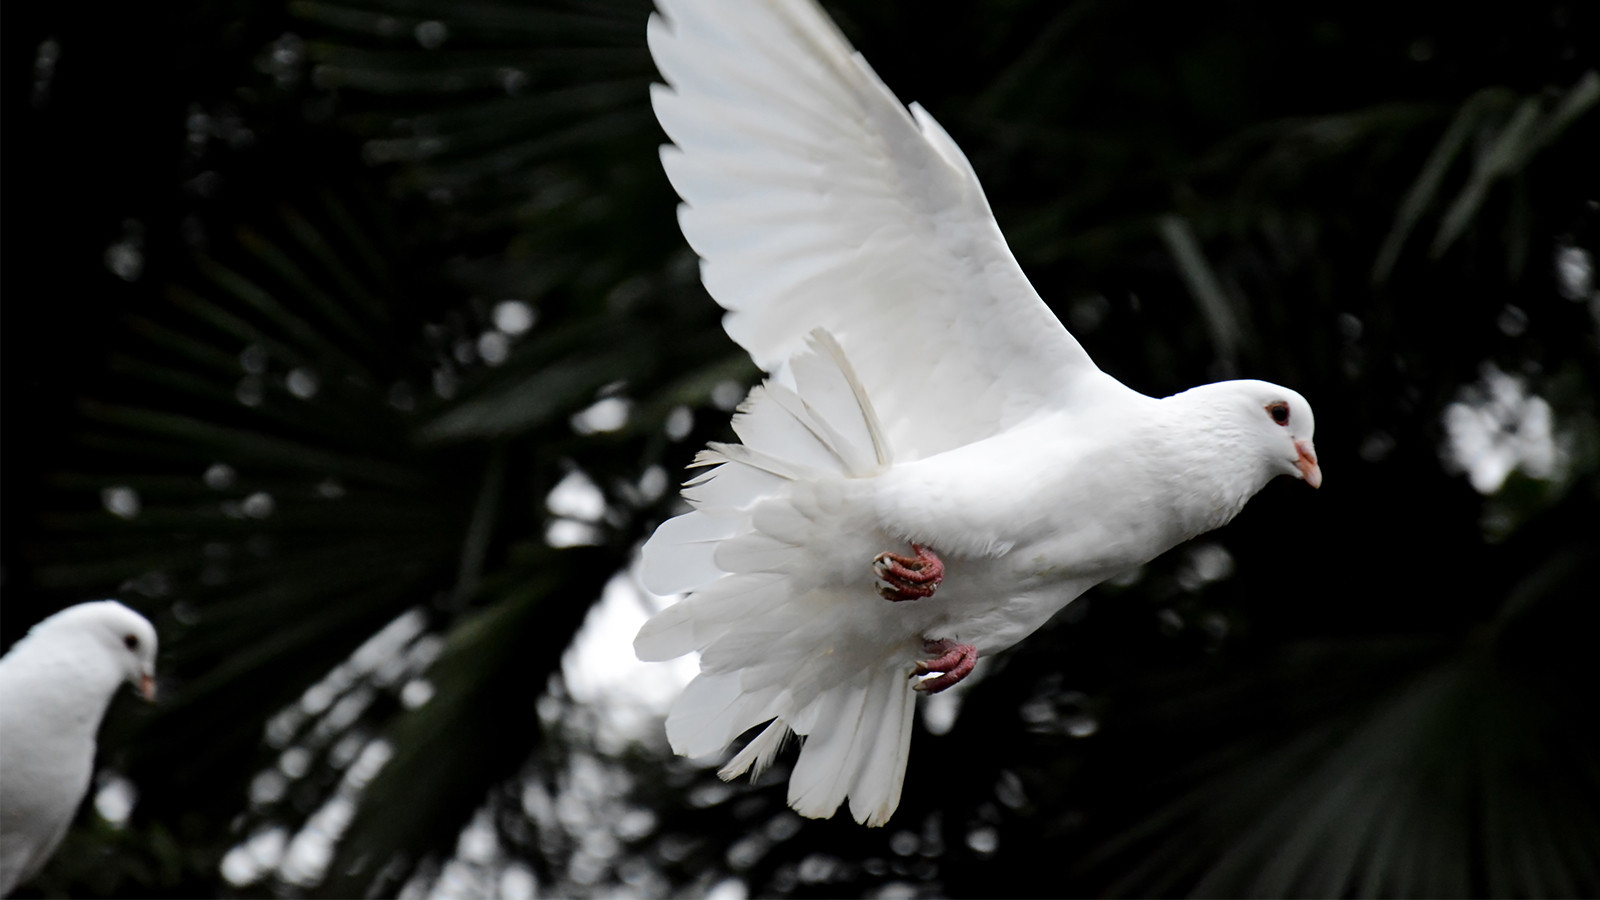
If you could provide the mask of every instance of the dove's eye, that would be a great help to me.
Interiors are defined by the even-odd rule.
[[[1281,426],[1287,426],[1290,416],[1288,404],[1284,402],[1275,402],[1267,406],[1266,409],[1274,422]]]
[[[139,647],[140,643],[139,638],[133,634],[128,634],[123,637],[123,642],[126,648],[132,651],[136,651]]]

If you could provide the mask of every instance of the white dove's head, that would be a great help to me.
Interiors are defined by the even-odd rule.
[[[1201,420],[1200,431],[1213,434],[1218,442],[1212,446],[1255,481],[1243,500],[1277,475],[1286,475],[1303,480],[1312,487],[1319,487],[1323,479],[1313,442],[1314,418],[1310,405],[1297,391],[1259,380],[1232,380],[1198,386],[1168,399],[1177,400],[1187,416]]]
[[[1246,431],[1252,438],[1251,443],[1261,448],[1268,462],[1280,473],[1301,479],[1314,488],[1321,486],[1322,478],[1313,442],[1315,423],[1311,405],[1295,390],[1267,382],[1254,380],[1239,380],[1221,383],[1240,402],[1234,414],[1243,416]]]
[[[89,642],[112,660],[125,680],[134,686],[149,700],[155,699],[155,663],[158,646],[155,629],[145,617],[117,601],[106,600],[79,604],[59,612],[36,625],[32,631],[40,634],[59,635]]]

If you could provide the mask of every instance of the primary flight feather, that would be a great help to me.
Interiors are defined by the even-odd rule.
[[[1005,243],[969,162],[926,110],[901,105],[812,0],[661,0],[648,25],[649,47],[667,84],[653,86],[653,108],[672,144],[661,149],[665,171],[683,201],[678,218],[712,297],[727,310],[725,329],[771,377],[745,400],[733,422],[738,444],[712,444],[695,463],[709,469],[684,487],[693,511],[662,524],[643,550],[643,578],[652,591],[687,595],[648,621],[634,642],[640,659],[662,660],[699,650],[702,668],[667,717],[668,740],[679,754],[709,757],[755,726],[766,725],[721,771],[728,778],[769,764],[790,732],[805,736],[789,785],[789,804],[806,816],[827,817],[847,800],[857,821],[881,826],[900,802],[916,693],[942,691],[968,676],[980,658],[1018,642],[1082,592],[1230,520],[1269,479],[1286,474],[1320,485],[1311,408],[1293,390],[1258,381],[1223,381],[1159,400],[1142,395],[1101,371],[1035,293]]]

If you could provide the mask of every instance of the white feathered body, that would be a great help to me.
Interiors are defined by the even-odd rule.
[[[33,875],[48,858],[63,837],[88,788],[92,774],[97,730],[109,702],[126,678],[119,665],[85,638],[81,648],[40,641],[35,634],[20,640],[0,662],[0,895]]]
[[[664,524],[644,549],[644,578],[653,590],[691,594],[647,623],[634,645],[642,659],[665,659],[701,650],[703,670],[673,709],[666,726],[673,748],[692,757],[719,752],[749,727],[778,719],[724,770],[729,775],[766,764],[789,729],[809,737],[791,780],[791,803],[808,815],[830,815],[848,795],[857,819],[880,825],[897,805],[910,731],[915,663],[927,657],[924,641],[950,639],[992,654],[1021,640],[1085,590],[1227,520],[1274,472],[1226,441],[1190,444],[1172,437],[1190,432],[1205,413],[1204,388],[1159,401],[1131,392],[1067,416],[1047,414],[985,439],[920,459],[898,462],[878,417],[839,345],[819,332],[810,351],[790,361],[789,377],[757,387],[733,424],[743,443],[715,446],[703,462],[721,464],[684,491],[697,510]],[[911,541],[934,548],[946,565],[945,578],[934,597],[893,603],[877,595],[871,560],[881,550],[906,551]]]

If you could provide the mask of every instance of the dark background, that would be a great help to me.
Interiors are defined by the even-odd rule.
[[[643,479],[656,466],[674,483],[697,447],[728,432],[713,386],[756,378],[698,285],[656,159],[642,3],[334,2],[12,6],[4,26],[3,642],[66,603],[114,595],[152,616],[163,636],[161,704],[116,703],[102,742],[106,765],[138,786],[133,816],[115,827],[87,808],[55,861],[25,892],[59,895],[394,894],[407,882],[448,895],[525,871],[549,894],[702,892],[732,876],[756,895],[1592,895],[1600,890],[1600,781],[1590,634],[1600,576],[1600,348],[1597,24],[1587,3],[1446,4],[840,3],[829,8],[899,97],[924,103],[968,152],[1024,269],[1105,370],[1152,395],[1235,374],[1293,385],[1316,404],[1324,489],[1274,483],[1230,526],[1086,597],[1017,649],[989,662],[946,734],[918,730],[903,805],[887,829],[799,820],[783,810],[784,763],[752,789],[670,758],[659,735],[620,747],[595,737],[606,712],[572,699],[558,665],[591,604],[673,502]],[[220,861],[251,835],[328,830],[326,867],[261,866],[225,879]],[[608,501],[578,547],[551,546],[548,492],[573,471],[586,474]],[[539,321],[493,365],[476,348],[506,298],[531,306]],[[626,423],[595,434],[570,421],[602,396],[628,400]],[[1459,464],[1446,421],[1475,415],[1483,449]],[[408,633],[352,663],[356,647],[410,609]],[[374,777],[351,758],[375,739],[394,751]],[[106,488],[131,488],[141,502],[131,519],[109,513]],[[494,852],[456,851],[475,815]],[[1496,454],[1520,464],[1503,480],[1482,474]],[[352,816],[335,828],[315,816],[333,801]],[[401,700],[417,679],[434,689],[421,706]]]

